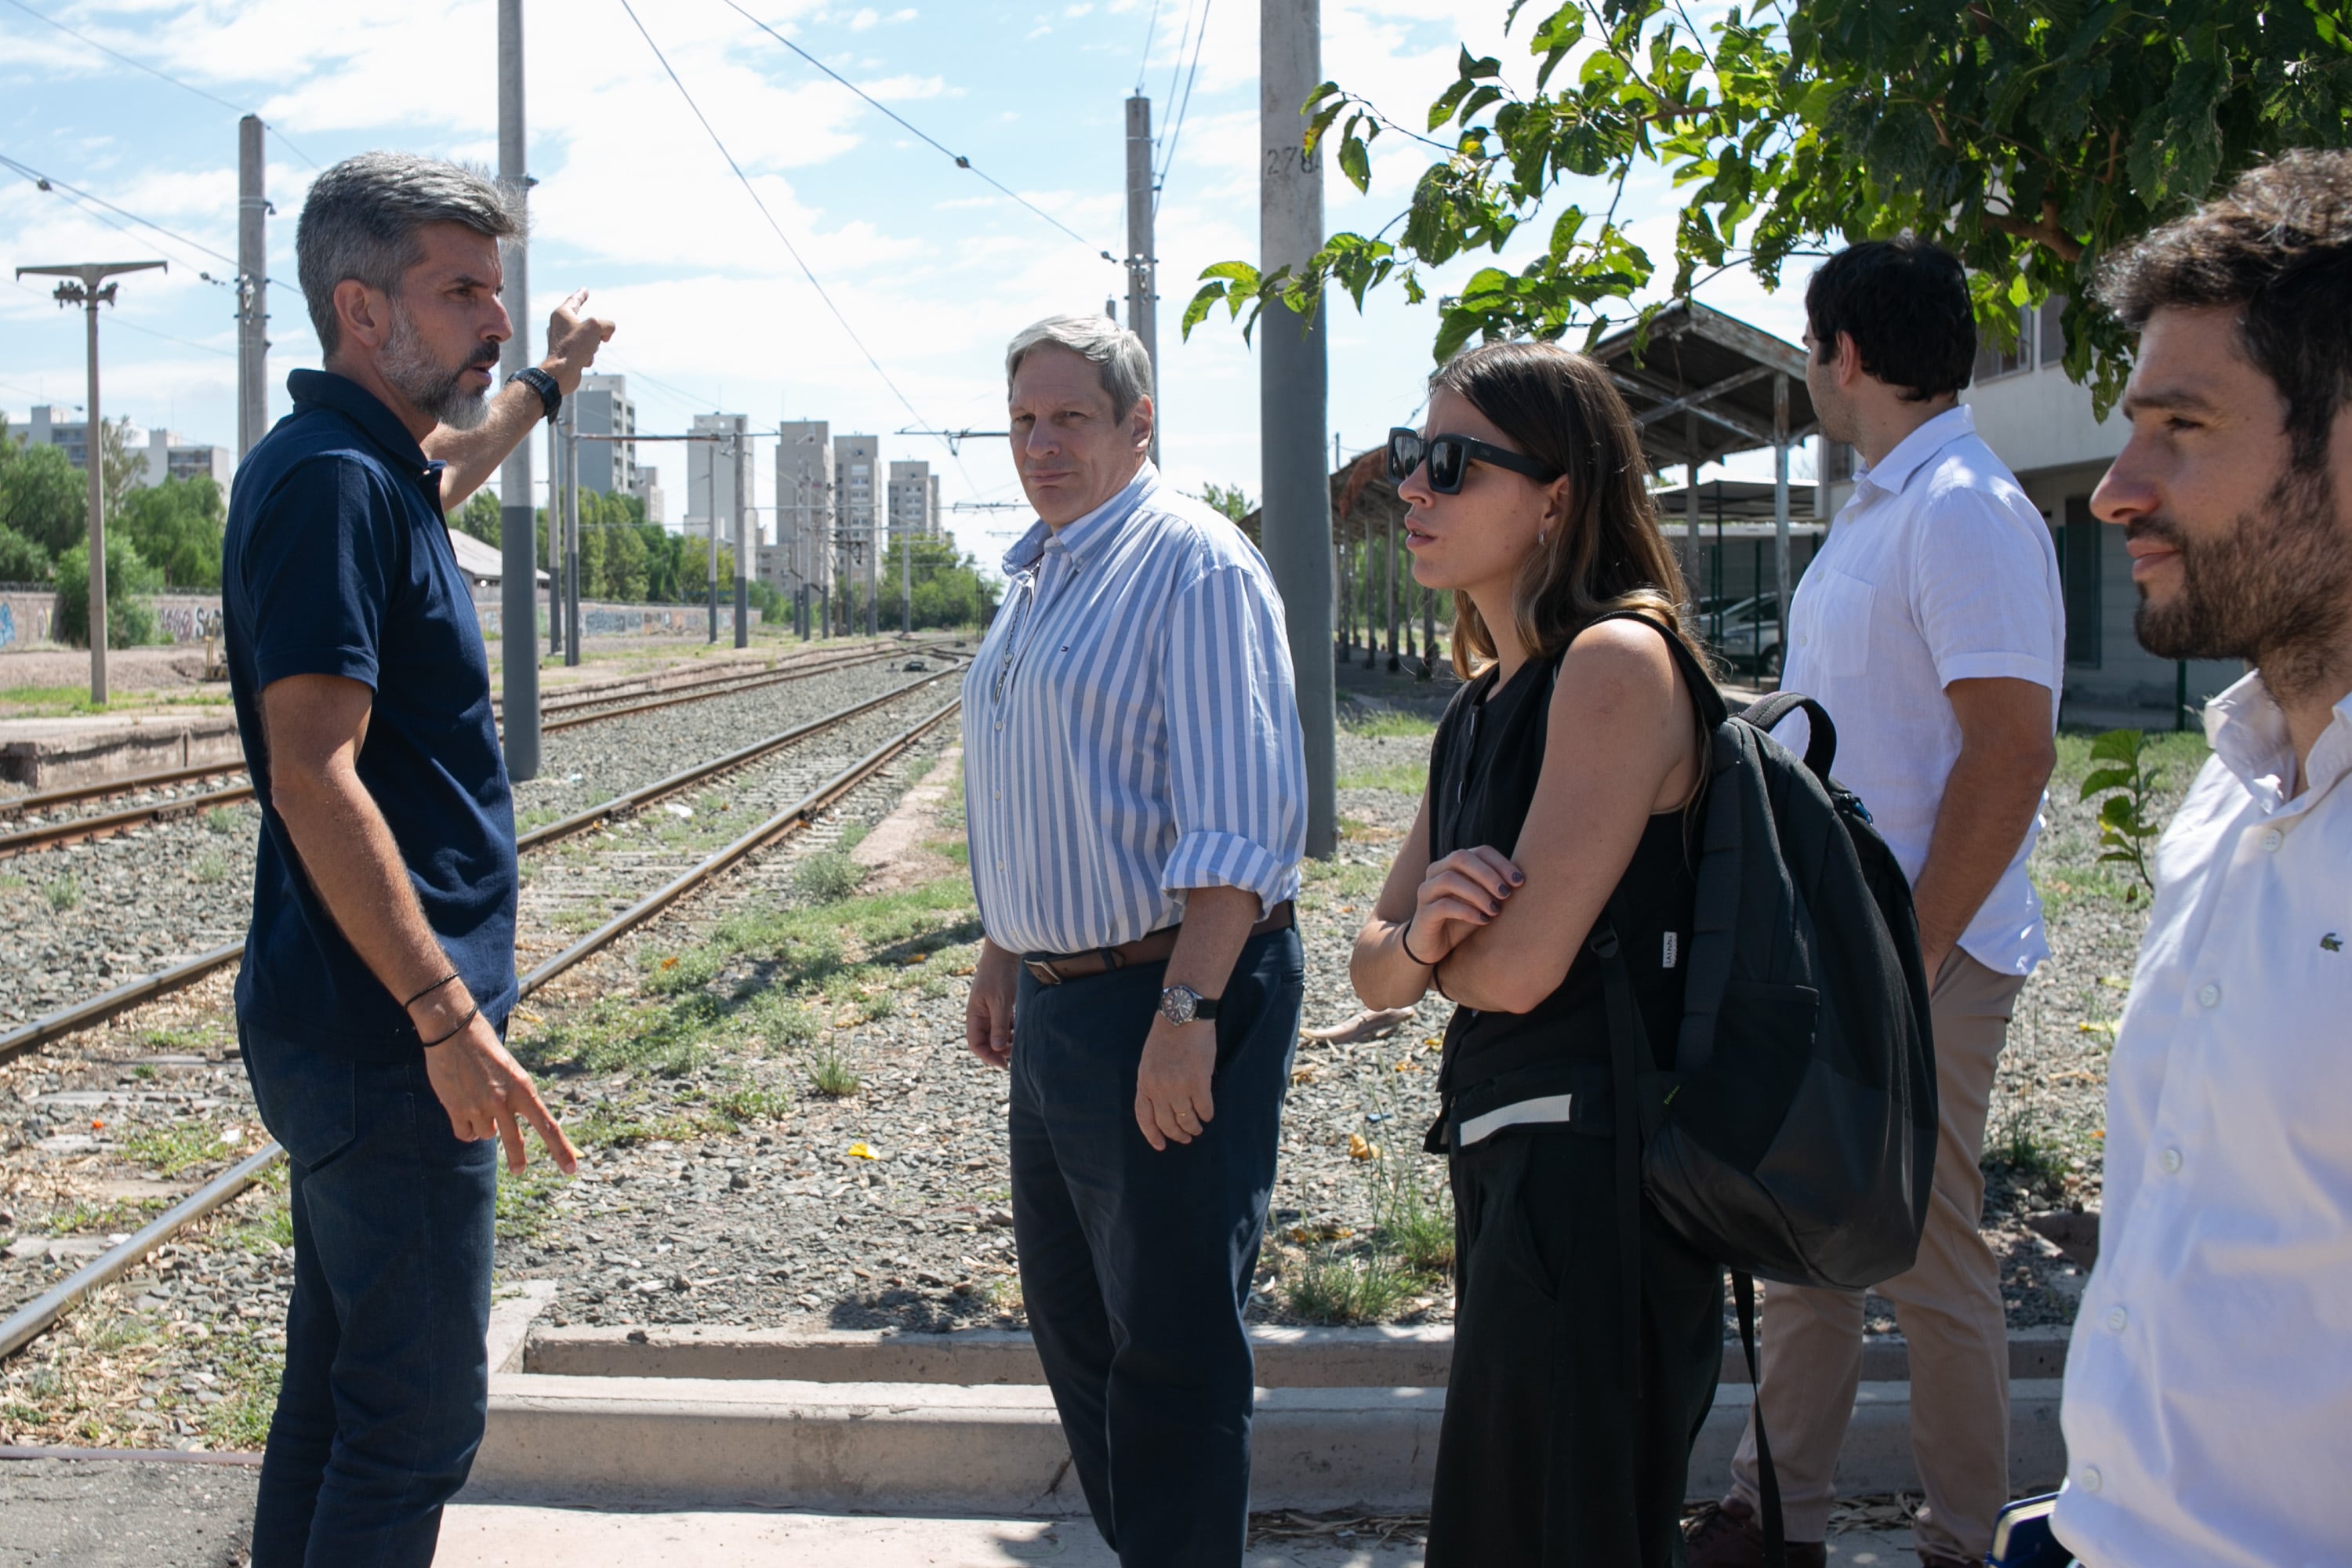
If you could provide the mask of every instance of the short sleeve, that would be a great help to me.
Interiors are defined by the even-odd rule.
[[[375,689],[384,616],[400,576],[396,513],[366,465],[348,458],[330,456],[310,459],[292,469],[258,510],[242,559],[251,618],[252,654],[259,689],[297,674],[326,674],[357,680]]]
[[[1979,489],[1954,487],[1935,500],[1913,533],[1912,611],[1942,687],[1965,679],[2009,678],[2026,680],[2057,692],[2063,686],[2058,651],[2063,647],[2063,607],[2056,600],[2052,549],[2045,526],[2037,516],[2030,519]]]

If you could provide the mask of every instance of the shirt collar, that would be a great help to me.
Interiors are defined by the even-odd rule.
[[[288,390],[297,407],[306,404],[331,409],[357,424],[369,437],[405,468],[420,473],[436,470],[442,465],[428,458],[406,426],[373,395],[352,380],[330,372],[299,369],[289,374]]]
[[[2287,806],[2301,807],[2323,796],[2352,769],[2352,694],[2335,705],[2333,721],[2313,747],[2301,793],[2289,801],[2297,766],[2283,710],[2269,692],[2259,672],[2254,670],[2210,701],[2204,713],[2204,730],[2216,754],[2269,815]]]
[[[1008,574],[1033,569],[1049,550],[1066,555],[1074,564],[1084,564],[1089,552],[1136,510],[1159,483],[1157,468],[1148,458],[1127,486],[1097,509],[1056,531],[1040,520],[1007,552],[1002,563]]]
[[[1857,489],[1866,484],[1891,494],[1903,491],[1912,475],[1933,455],[1957,438],[1976,433],[1971,407],[1960,404],[1924,423],[1900,442],[1877,464],[1858,468],[1854,475]]]

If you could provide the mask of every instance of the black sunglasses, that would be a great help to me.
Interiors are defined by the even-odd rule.
[[[1457,495],[1472,460],[1486,462],[1548,483],[1561,477],[1560,471],[1528,456],[1464,436],[1443,434],[1425,438],[1410,427],[1394,427],[1389,433],[1386,451],[1388,479],[1400,484],[1426,460],[1430,488],[1438,494]]]

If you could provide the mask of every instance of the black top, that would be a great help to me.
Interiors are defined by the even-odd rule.
[[[467,580],[457,564],[440,508],[440,468],[390,411],[358,384],[326,372],[295,371],[288,384],[295,405],[240,464],[224,540],[224,611],[233,700],[263,819],[247,956],[236,984],[239,1015],[295,1042],[362,1058],[398,1057],[420,1048],[405,1013],[354,952],[312,888],[275,805],[258,700],[262,689],[286,677],[317,672],[361,681],[373,691],[373,705],[356,770],[388,825],[428,924],[489,1020],[502,1023],[518,994],[513,962],[517,868],[510,794],[491,708],[486,655]]]
[[[1528,660],[1507,684],[1492,667],[1459,691],[1437,729],[1430,766],[1432,862],[1459,849],[1485,845],[1514,857],[1545,758],[1549,710],[1564,649],[1551,660]],[[1627,921],[1620,933],[1652,1049],[1662,1068],[1671,1067],[1680,1019],[1696,888],[1695,822],[1680,809],[1652,815],[1617,889]],[[1450,1098],[1505,1075],[1553,1066],[1591,1070],[1595,1084],[1606,1082],[1610,1047],[1599,960],[1582,943],[1560,984],[1527,1014],[1508,1014],[1458,1006],[1446,1031],[1440,1087]],[[1538,1083],[1528,1095],[1551,1091]]]

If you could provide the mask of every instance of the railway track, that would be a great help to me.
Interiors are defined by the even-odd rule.
[[[848,763],[801,758],[738,791],[758,820],[717,846],[672,844],[631,858],[634,881],[656,885],[631,894],[593,931],[539,961],[519,983],[521,998],[530,994],[753,855],[796,835],[957,710],[960,700],[952,697],[888,734]],[[16,1352],[88,1295],[121,1277],[180,1232],[244,1193],[283,1154],[270,1142],[189,1195],[145,1226],[0,1322],[0,1360]],[[534,851],[601,827],[696,785],[791,753],[799,742],[859,723],[961,673],[953,667],[664,778],[518,837],[518,849]],[[186,986],[239,959],[241,943],[215,950],[0,1036],[0,1061],[36,1049],[50,1040]],[[544,910],[551,900],[526,888],[526,909]]]
[[[542,709],[562,716],[542,722],[542,732],[554,732],[677,706],[732,696],[891,659],[941,657],[952,645],[929,644],[877,650],[859,650],[799,661],[779,668],[715,674],[709,678],[653,689],[587,694]],[[0,858],[80,842],[231,805],[253,798],[254,786],[246,782],[181,793],[110,811],[79,814],[0,832]],[[241,776],[247,771],[241,762],[162,771],[25,795],[0,802],[0,816],[45,818],[49,812],[88,801],[159,790],[176,792],[179,785],[206,779]]]

